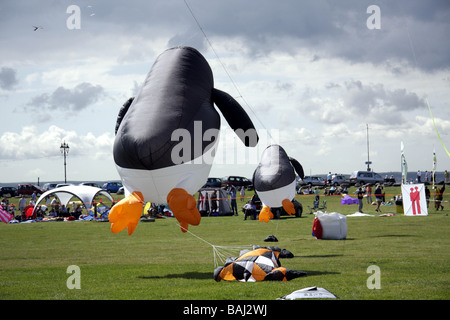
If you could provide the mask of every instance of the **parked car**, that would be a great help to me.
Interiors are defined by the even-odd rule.
[[[6,186],[4,187],[0,187],[0,196],[2,197],[6,196],[15,197],[17,194],[17,188],[13,187],[10,187]]]
[[[120,182],[106,182],[102,187],[103,189],[110,193],[117,193],[118,190],[122,187],[122,183]]]
[[[343,175],[334,175],[332,178],[331,182],[328,183],[333,186],[337,186],[341,185],[346,184],[350,185],[350,181]]]
[[[242,186],[249,190],[253,189],[253,183],[248,179],[244,177],[236,176],[227,176],[222,178],[221,185],[222,188],[225,188],[231,185],[232,185],[236,187],[240,187]]]
[[[297,184],[297,188],[299,186],[309,185],[307,186],[325,186],[325,182],[323,178],[318,176],[305,176],[304,178],[299,180]]]
[[[43,185],[43,190],[47,191],[52,189],[56,188],[57,184],[55,183],[47,183]]]
[[[382,183],[384,182],[384,178],[380,177],[382,176],[372,171],[354,171],[350,176],[349,180],[352,184],[356,184],[363,185],[369,183],[371,184]]]
[[[100,188],[102,187],[96,183],[92,182],[85,182],[78,184],[81,186],[90,186]]]
[[[59,185],[58,183],[55,187],[55,188],[59,188],[72,185],[73,184],[61,183]]]
[[[20,195],[32,195],[34,191],[35,193],[36,191],[36,195],[40,195],[44,193],[45,191],[39,187],[35,185],[31,184],[20,184],[18,185],[17,194]]]
[[[303,208],[302,204],[295,199],[293,199],[292,202],[294,204],[295,212],[295,217],[301,218],[300,217],[302,216]],[[272,206],[271,211],[274,215],[274,219],[279,219],[281,215],[289,215],[284,209],[283,207],[279,207],[273,208]]]
[[[222,180],[219,178],[208,178],[206,183],[203,186],[203,188],[211,187],[216,188],[220,188],[222,185],[221,186]]]

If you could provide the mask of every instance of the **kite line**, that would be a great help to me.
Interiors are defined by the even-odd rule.
[[[430,105],[427,98],[425,98],[426,102],[428,106],[429,110],[432,120],[434,126],[438,137],[444,149],[449,157],[450,157],[450,152],[449,152],[444,144],[442,139],[440,135],[437,127],[435,121],[434,117],[432,113]]]
[[[443,148],[449,157],[450,157],[450,153],[447,149],[440,135],[437,127],[435,121],[434,117],[431,110],[431,107],[428,101],[427,95],[425,95],[425,100],[427,104],[432,121],[438,137],[440,141]],[[407,26],[406,30],[407,32],[409,43],[412,53],[415,65],[417,69],[418,65],[415,51],[410,34],[408,26]]]
[[[187,1],[188,0],[184,0],[184,2],[190,13],[207,42],[222,67],[227,75],[238,94],[238,95],[239,96],[235,98],[241,98],[244,102],[246,106],[250,109],[255,117],[262,126],[267,132],[269,136],[271,141],[275,141],[274,140],[269,131],[253,109],[242,94],[235,82],[228,71],[225,65],[222,61],[217,53],[214,48],[206,33],[202,27],[199,21],[196,17],[189,5]]]
[[[244,249],[248,249],[252,247],[251,245],[245,245],[225,246],[221,246],[215,245],[195,234],[187,229],[183,227],[178,223],[174,223],[186,232],[193,236],[199,240],[202,241],[212,247],[213,251],[214,261],[214,269],[221,265],[225,264],[226,260],[236,254],[236,252]],[[168,219],[168,217],[163,216],[163,218]]]

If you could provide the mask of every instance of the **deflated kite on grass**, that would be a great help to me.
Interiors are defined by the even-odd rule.
[[[256,249],[243,251],[238,258],[234,257],[227,259],[224,266],[216,268],[214,272],[214,279],[217,281],[223,280],[230,281],[237,280],[243,282],[251,282],[271,280],[282,281],[288,281],[292,279],[306,275],[306,272],[292,270],[282,267],[279,258],[281,249],[276,247],[256,247]]]

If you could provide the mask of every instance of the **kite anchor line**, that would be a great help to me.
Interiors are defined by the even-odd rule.
[[[427,104],[432,121],[438,137],[443,148],[447,154],[450,157],[450,153],[447,149],[440,135],[437,127],[435,121],[434,117],[432,113],[430,104],[429,104],[427,95],[425,95],[425,100]],[[416,68],[418,67],[418,63],[417,61],[416,54],[411,37],[408,26],[405,27],[408,29],[406,29],[409,42],[413,57]]]
[[[248,249],[252,247],[251,245],[247,245],[225,246],[221,246],[215,245],[197,235],[183,227],[179,223],[174,223],[186,232],[198,239],[202,241],[212,247],[213,251],[214,261],[214,268],[216,268],[220,265],[223,265],[229,257],[237,256],[240,255],[235,253],[244,249]],[[162,216],[166,219],[169,217]]]
[[[277,143],[272,136],[269,131],[253,109],[243,96],[238,87],[225,66],[225,65],[220,58],[214,48],[212,44],[201,25],[199,21],[190,7],[187,1],[188,0],[184,0],[184,2],[187,8],[194,20],[207,42],[222,67],[227,75],[238,94],[237,98],[241,98],[244,102],[246,106],[250,109],[255,117],[262,126],[266,131],[272,143]]]

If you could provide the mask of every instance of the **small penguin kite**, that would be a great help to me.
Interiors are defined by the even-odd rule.
[[[267,222],[274,216],[270,210],[271,207],[282,207],[290,215],[295,214],[294,204],[290,201],[294,198],[296,190],[296,176],[295,171],[302,178],[305,176],[301,165],[296,159],[289,157],[283,148],[278,145],[270,145],[262,153],[260,162],[253,175],[253,181],[254,187],[263,205],[263,207],[259,215],[259,220]]]
[[[180,224],[182,232],[186,232],[189,224],[199,225],[201,217],[192,194],[198,191],[207,179],[212,165],[219,136],[220,117],[213,105],[215,103],[230,126],[247,147],[254,147],[258,142],[258,136],[252,122],[247,114],[237,101],[227,93],[214,88],[213,75],[207,60],[195,49],[190,47],[175,47],[165,51],[158,57],[147,76],[137,96],[128,100],[119,112],[115,129],[116,133],[113,152],[115,164],[123,183],[126,197],[113,207],[109,215],[112,232],[117,233],[126,228],[131,236],[140,218],[144,202],[167,203]]]

